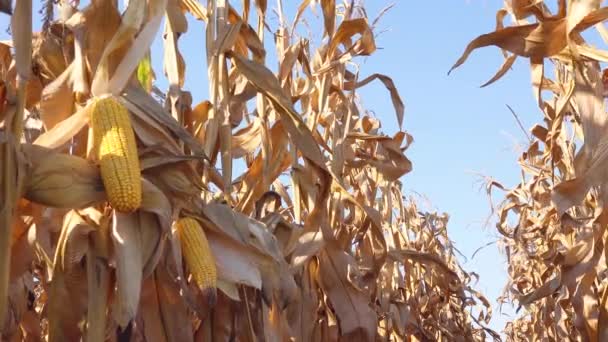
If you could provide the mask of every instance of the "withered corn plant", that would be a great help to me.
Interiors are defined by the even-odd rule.
[[[303,1],[289,26],[281,3],[241,1],[239,11],[226,0],[201,3],[195,0],[130,0],[122,13],[114,0],[93,0],[84,7],[76,1],[47,1],[42,32],[31,33],[31,0],[17,0],[12,15],[12,41],[0,43],[0,141],[2,200],[0,240],[0,323],[2,340],[13,341],[376,341],[482,341],[499,336],[487,327],[491,314],[489,301],[471,287],[472,277],[460,267],[447,233],[447,215],[421,212],[402,194],[400,179],[413,168],[404,153],[413,139],[402,128],[404,105],[389,75],[359,76],[357,57],[372,55],[376,49],[371,23],[356,1],[321,1],[323,41],[318,44],[296,34],[299,21],[319,1]],[[179,38],[188,33],[187,15],[197,19],[206,31],[205,45],[209,98],[196,103],[184,86],[187,63],[205,63],[180,54]],[[382,134],[380,121],[361,108],[357,90],[375,80],[385,85],[400,123],[394,136]],[[162,33],[164,73],[169,85],[165,92],[157,88],[150,62],[150,44]],[[279,66],[271,72],[266,61],[268,45],[275,48]],[[270,28],[268,17],[272,10],[281,19],[278,27]],[[246,166],[239,175],[235,160]]]
[[[519,158],[522,181],[510,190],[497,183],[489,185],[506,191],[505,199],[498,212],[499,221],[497,225],[508,259],[509,278],[503,300],[515,302],[520,314],[506,326],[507,341],[608,341],[608,301],[607,256],[608,220],[606,187],[608,163],[607,155],[608,123],[605,102],[606,73],[602,73],[600,62],[608,62],[608,53],[586,41],[581,34],[586,30],[595,28],[604,44],[608,43],[608,32],[602,22],[608,19],[608,7],[600,7],[603,1],[557,1],[557,13],[550,12],[548,1],[505,1],[505,7],[497,13],[496,31],[480,36],[472,41],[455,67],[463,63],[474,49],[491,45],[501,48],[505,56],[505,63],[489,83],[495,81],[507,72],[517,57],[527,58],[530,62],[533,88],[543,120],[532,127],[528,146]],[[512,26],[503,26],[503,19],[509,15],[513,21]]]

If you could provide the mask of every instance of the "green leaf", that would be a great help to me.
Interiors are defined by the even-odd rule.
[[[149,51],[144,58],[140,62],[137,69],[137,77],[139,81],[142,86],[147,92],[151,91],[153,81],[155,80],[155,75],[151,63],[151,57]]]

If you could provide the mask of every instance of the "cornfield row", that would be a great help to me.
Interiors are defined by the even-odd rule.
[[[422,212],[402,194],[400,178],[413,169],[405,153],[414,138],[403,130],[404,104],[390,76],[379,74],[361,77],[357,59],[375,53],[374,23],[357,1],[303,1],[294,18],[286,18],[281,0],[272,9],[280,19],[278,27],[269,28],[267,1],[243,1],[238,9],[225,0],[209,1],[206,5],[193,0],[130,0],[122,13],[115,1],[94,0],[82,6],[72,1],[46,2],[43,31],[32,33],[32,0],[17,0],[14,9],[3,0],[0,9],[11,16],[12,41],[0,43],[0,144],[2,200],[0,219],[0,328],[4,341],[157,341],[288,341],[379,340],[402,341],[501,339],[487,326],[491,317],[490,302],[470,286],[474,276],[460,267],[447,233],[447,215]],[[505,75],[519,56],[530,60],[533,90],[544,120],[530,130],[529,145],[519,159],[523,181],[511,190],[494,181],[487,188],[506,192],[498,211],[498,226],[508,260],[509,284],[502,300],[516,303],[520,313],[505,329],[507,341],[567,340],[600,341],[608,339],[608,297],[606,259],[607,218],[604,213],[606,153],[605,75],[599,63],[608,61],[608,54],[587,43],[581,33],[594,27],[608,43],[608,33],[602,23],[608,16],[600,1],[560,1],[554,14],[543,1],[511,0],[497,14],[496,31],[474,38],[454,67],[461,66],[475,49],[492,45],[501,48],[506,60],[486,86]],[[196,102],[184,87],[187,63],[201,63],[181,54],[178,39],[188,32],[187,15],[204,24],[209,99]],[[362,107],[357,90],[376,80],[383,83],[394,106],[399,130],[392,137],[381,132],[381,122]],[[164,20],[163,74],[170,86],[164,91],[156,87],[148,51]],[[299,35],[296,29],[307,12],[321,5],[323,40],[319,43]],[[269,45],[280,59],[274,72],[266,59]],[[509,15],[515,24],[506,28],[502,22]],[[247,166],[237,175],[237,162]]]
[[[507,255],[509,280],[503,299],[518,304],[519,315],[506,326],[507,341],[608,341],[608,301],[607,256],[608,220],[605,212],[607,195],[606,184],[608,123],[605,102],[608,73],[602,72],[600,62],[608,62],[608,53],[593,46],[583,38],[583,33],[594,27],[604,43],[608,43],[608,32],[602,22],[608,18],[608,7],[600,8],[602,1],[557,1],[556,11],[551,12],[549,1],[511,0],[497,14],[496,30],[472,40],[454,67],[461,65],[475,49],[492,45],[500,48],[505,58],[504,64],[486,85],[494,82],[507,73],[518,57],[527,58],[530,64],[533,89],[543,120],[531,128],[528,146],[519,159],[522,177],[521,183],[509,190],[497,182],[488,183],[488,189],[505,190],[505,198],[498,210],[498,228]],[[505,28],[503,21],[509,15],[515,24]]]
[[[3,341],[336,341],[481,341],[499,336],[487,327],[491,317],[490,302],[470,286],[473,276],[460,267],[447,233],[447,215],[422,212],[402,194],[400,179],[413,168],[405,153],[413,138],[403,130],[404,104],[389,75],[360,76],[357,59],[375,53],[374,23],[357,1],[302,1],[294,18],[286,18],[281,0],[271,10],[280,18],[278,27],[268,28],[269,5],[265,0],[243,1],[238,9],[225,0],[130,0],[122,13],[114,0],[94,0],[82,7],[78,1],[45,1],[43,30],[32,33],[32,0],[17,0],[11,14],[10,2],[0,0],[0,9],[11,15],[12,41],[0,43],[0,181],[2,201],[0,216],[0,325]],[[511,252],[511,276],[522,293],[536,288],[560,266],[571,268],[604,241],[589,222],[585,230],[574,229],[581,217],[591,213],[601,197],[590,197],[588,206],[570,214],[571,230],[563,231],[557,223],[564,219],[548,203],[548,173],[541,173],[534,182],[544,190],[529,210],[517,209],[526,215],[547,209],[542,222],[552,222],[551,228],[520,235],[504,229]],[[198,19],[205,29],[208,100],[194,99],[184,87],[187,63],[202,63],[181,54],[178,39],[188,33],[187,16]],[[385,86],[400,124],[392,137],[381,132],[381,123],[361,106],[357,90],[376,80]],[[570,160],[559,130],[565,116],[563,103],[544,136],[553,146],[548,154],[531,148],[528,157],[564,171]],[[577,270],[561,274],[558,283],[568,306],[561,311],[566,322],[581,306],[567,296],[576,290],[591,294],[602,292],[595,267],[592,279]],[[551,259],[533,259],[521,246],[533,236],[550,231],[562,237],[563,245]],[[302,17],[320,4],[323,41],[318,44],[296,33]],[[169,85],[164,91],[156,87],[148,53],[153,40],[160,33],[163,39],[163,73]],[[538,290],[529,296],[531,318],[538,321],[552,302]],[[266,47],[275,49],[279,60],[274,72],[268,67]],[[512,324],[510,335],[522,334],[522,320]],[[520,230],[536,227],[525,217]],[[516,189],[510,198],[515,208],[520,198]],[[246,165],[244,172],[236,175],[237,161]],[[571,321],[570,330],[581,328],[579,321]],[[527,182],[519,191],[529,195]],[[590,157],[595,149],[586,141]]]

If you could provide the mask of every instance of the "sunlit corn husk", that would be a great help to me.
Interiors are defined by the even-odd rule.
[[[31,163],[27,180],[25,197],[29,200],[47,206],[61,208],[82,208],[96,204],[105,200],[105,193],[99,170],[96,166],[81,157],[55,152],[33,145],[24,149],[25,153]]]
[[[115,291],[114,302],[112,307],[112,311],[114,320],[120,327],[125,328],[137,314],[138,305],[140,300],[141,286],[145,261],[142,254],[142,239],[141,230],[154,227],[145,227],[141,225],[137,212],[131,213],[124,213],[114,210],[112,217],[112,228],[111,232],[114,254],[116,272]]]

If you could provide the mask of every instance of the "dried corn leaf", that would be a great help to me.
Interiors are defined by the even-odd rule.
[[[142,246],[142,242],[140,236],[141,227],[137,213],[129,214],[125,214],[114,211],[112,219],[112,230],[111,235],[115,251],[116,265],[116,295],[113,309],[114,317],[119,326],[123,328],[127,326],[131,320],[135,318],[139,304],[143,274],[144,261],[141,254]]]

